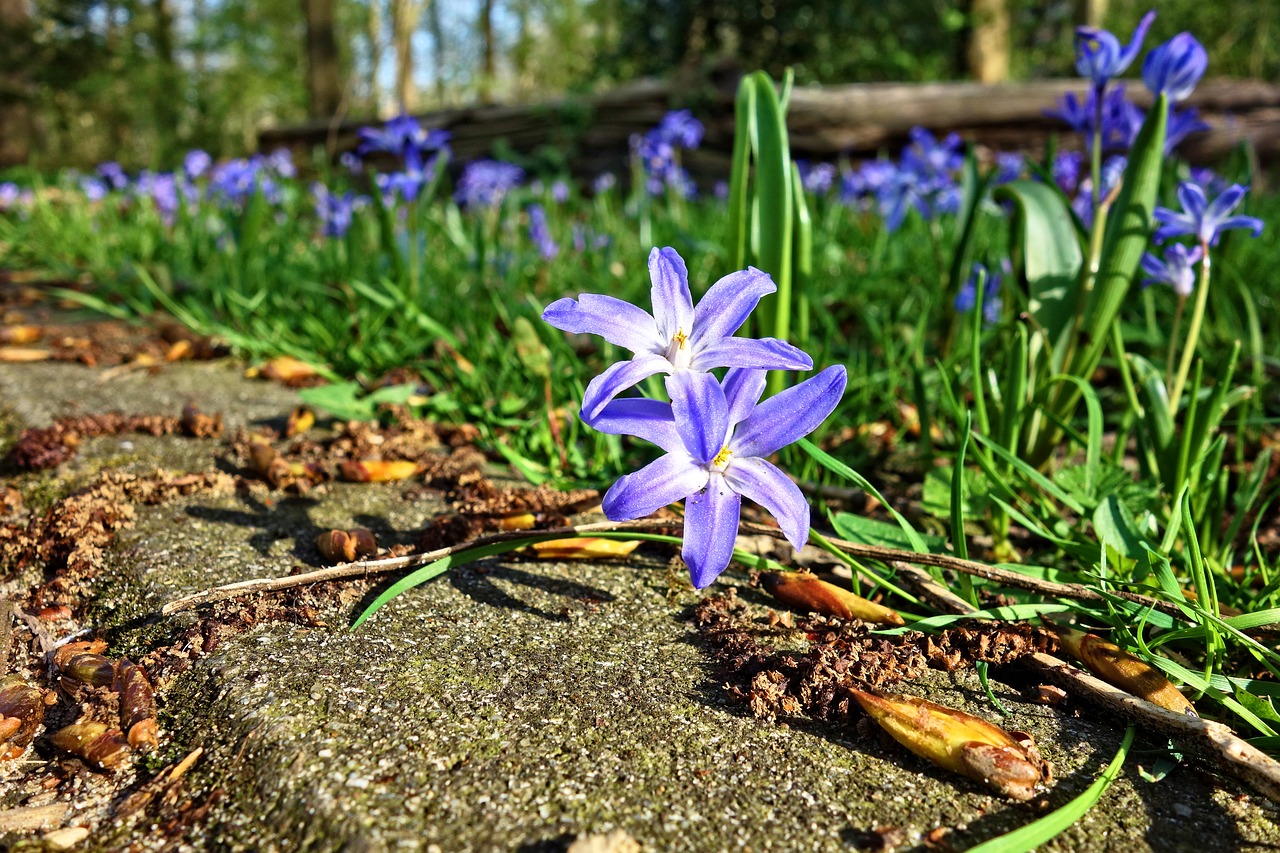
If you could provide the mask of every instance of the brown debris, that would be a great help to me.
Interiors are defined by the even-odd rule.
[[[221,415],[208,416],[202,414],[190,403],[181,418],[157,415],[136,415],[128,416],[118,412],[57,419],[52,427],[30,428],[23,431],[8,456],[16,467],[27,470],[39,470],[55,467],[73,456],[82,439],[97,436],[137,433],[159,436],[182,433],[199,437],[215,436],[221,432]]]
[[[23,503],[23,499],[21,493],[14,487],[0,487],[0,518],[4,518],[16,514],[22,509]]]
[[[43,721],[45,705],[43,692],[25,683],[18,676],[10,675],[0,680],[0,761],[20,756],[33,739],[37,729]]]

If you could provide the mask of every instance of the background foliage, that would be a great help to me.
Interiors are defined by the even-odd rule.
[[[792,66],[799,84],[964,78],[968,73],[965,51],[974,0],[808,0],[804,2],[713,0],[192,0],[0,0],[0,108],[15,97],[29,104],[36,129],[29,160],[40,168],[118,160],[128,167],[169,167],[186,148],[201,147],[220,157],[252,150],[257,129],[266,124],[299,122],[314,113],[306,79],[307,15],[330,14],[337,50],[340,114],[357,118],[390,115],[402,104],[412,112],[481,100],[530,101],[567,92],[602,88],[644,75],[701,74],[716,69],[765,70],[777,76]],[[1225,15],[1217,4],[1188,0],[1002,0],[1009,15],[1009,74],[1015,78],[1072,74],[1071,28],[1091,14],[1108,27],[1126,35],[1149,5],[1159,8],[1152,44],[1182,30],[1194,31],[1213,56],[1213,75],[1280,78],[1280,23],[1273,0],[1236,0]]]

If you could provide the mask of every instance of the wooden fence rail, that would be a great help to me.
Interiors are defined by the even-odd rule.
[[[970,83],[868,84],[797,88],[792,93],[788,119],[794,156],[798,159],[827,160],[872,158],[882,151],[897,153],[911,128],[920,125],[939,133],[956,131],[966,139],[995,150],[1040,151],[1052,133],[1058,133],[1064,145],[1074,144],[1060,122],[1044,116],[1067,91],[1083,96],[1087,84],[1077,80],[1044,80],[1000,85]],[[654,126],[668,109],[700,93],[703,107],[694,111],[707,127],[704,145],[685,160],[696,179],[707,182],[727,176],[733,129],[733,91],[731,86],[699,93],[672,83],[645,79],[595,96],[519,106],[478,106],[420,114],[424,126],[450,130],[457,163],[492,155],[498,142],[523,155],[550,148],[560,153],[573,173],[585,179],[609,170],[624,175],[630,137]],[[1194,163],[1214,162],[1247,139],[1265,164],[1280,158],[1280,85],[1260,81],[1219,79],[1202,82],[1185,106],[1195,106],[1212,129],[1190,137],[1179,150]],[[284,146],[300,152],[323,145],[333,154],[355,148],[357,129],[371,122],[349,120],[262,130],[258,141],[264,151]],[[1145,107],[1151,98],[1138,81],[1127,84],[1136,102]]]

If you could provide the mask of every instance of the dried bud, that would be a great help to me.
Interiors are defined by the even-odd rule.
[[[536,554],[542,559],[595,559],[627,556],[639,546],[640,542],[635,540],[617,540],[592,537],[578,537],[536,543],[532,546]]]
[[[111,660],[99,654],[83,653],[73,657],[63,666],[59,667],[64,676],[78,682],[94,686],[104,686],[112,683],[115,678],[115,666]]]
[[[277,458],[278,454],[272,446],[264,441],[252,440],[249,450],[250,464],[251,468],[257,473],[265,476],[268,472],[272,462]]]
[[[52,358],[52,354],[49,350],[12,346],[0,346],[0,363],[28,363],[44,361]]]
[[[871,623],[903,625],[905,621],[894,610],[872,602],[838,586],[826,582],[807,572],[776,573],[768,572],[760,575],[761,585],[774,596],[789,607],[804,612],[815,612],[848,620],[857,619]]]
[[[1067,628],[1058,628],[1058,635],[1063,646],[1097,676],[1108,683],[1156,705],[1175,712],[1198,716],[1192,704],[1159,670],[1137,657],[1096,635]]]
[[[42,691],[23,682],[16,676],[6,676],[0,683],[0,758],[14,757],[22,752],[33,738],[36,730],[43,720],[45,705]]]
[[[220,436],[223,428],[222,416],[220,414],[212,415],[203,414],[194,403],[188,403],[183,409],[181,417],[181,425],[185,433],[191,436],[201,438]]]
[[[79,641],[63,644],[54,654],[53,663],[60,670],[65,670],[71,659],[81,654],[100,654],[106,651],[107,643],[102,640],[92,640],[90,641]]]
[[[17,325],[15,326],[0,326],[0,344],[13,344],[20,345],[32,343],[40,339],[44,332],[39,326],[25,325]]]
[[[317,548],[326,562],[332,564],[351,562],[377,553],[377,543],[372,533],[366,529],[359,528],[348,531],[332,530],[320,534],[316,541]]]
[[[152,688],[145,671],[142,667],[122,658],[117,666],[114,688],[119,695],[120,712],[122,729],[128,732],[128,744],[137,750],[157,746],[156,723],[157,711]]]
[[[318,376],[318,370],[311,365],[289,356],[279,356],[269,361],[255,371],[250,371],[251,374],[260,376],[265,379],[277,381],[289,384],[304,382]]]
[[[534,528],[538,522],[536,516],[532,513],[525,512],[510,514],[500,517],[497,522],[500,529],[509,531],[520,530],[529,530]]]
[[[167,349],[164,356],[165,361],[170,363],[189,358],[194,354],[194,347],[191,341],[183,339],[172,343]]]
[[[315,415],[310,409],[301,406],[294,409],[288,417],[285,432],[286,438],[292,438],[309,430],[314,425]]]
[[[1035,796],[1035,787],[1044,780],[1043,764],[1029,739],[1022,743],[1004,730],[975,716],[915,697],[882,695],[850,689],[852,695],[869,715],[898,742],[917,755],[927,759],[945,769],[967,776],[1010,798],[1025,801]]]
[[[70,725],[53,734],[50,739],[56,747],[73,754],[102,769],[113,769],[120,765],[127,756],[127,744],[120,729],[112,729],[100,722],[84,722]]]
[[[417,463],[409,461],[395,461],[373,460],[359,461],[347,460],[339,463],[339,471],[342,479],[354,482],[385,482],[405,479],[418,473],[419,467]]]

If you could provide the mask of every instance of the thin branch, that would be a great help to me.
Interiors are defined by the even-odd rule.
[[[509,531],[480,537],[468,542],[419,554],[356,562],[289,576],[238,582],[204,590],[170,602],[160,610],[165,616],[230,598],[340,580],[371,577],[416,567],[478,547],[508,541],[527,539],[541,541],[610,532],[683,532],[683,520],[642,519],[624,522],[600,522],[533,531]],[[939,554],[920,553],[829,538],[831,543],[850,556],[884,562],[932,566],[957,571],[1048,596],[1095,602],[1106,602],[1106,596],[1083,585],[1048,581],[980,563]],[[1176,604],[1125,591],[1113,591],[1111,595],[1185,620],[1186,616]],[[785,540],[783,533],[778,528],[744,522],[739,528],[744,532]]]

